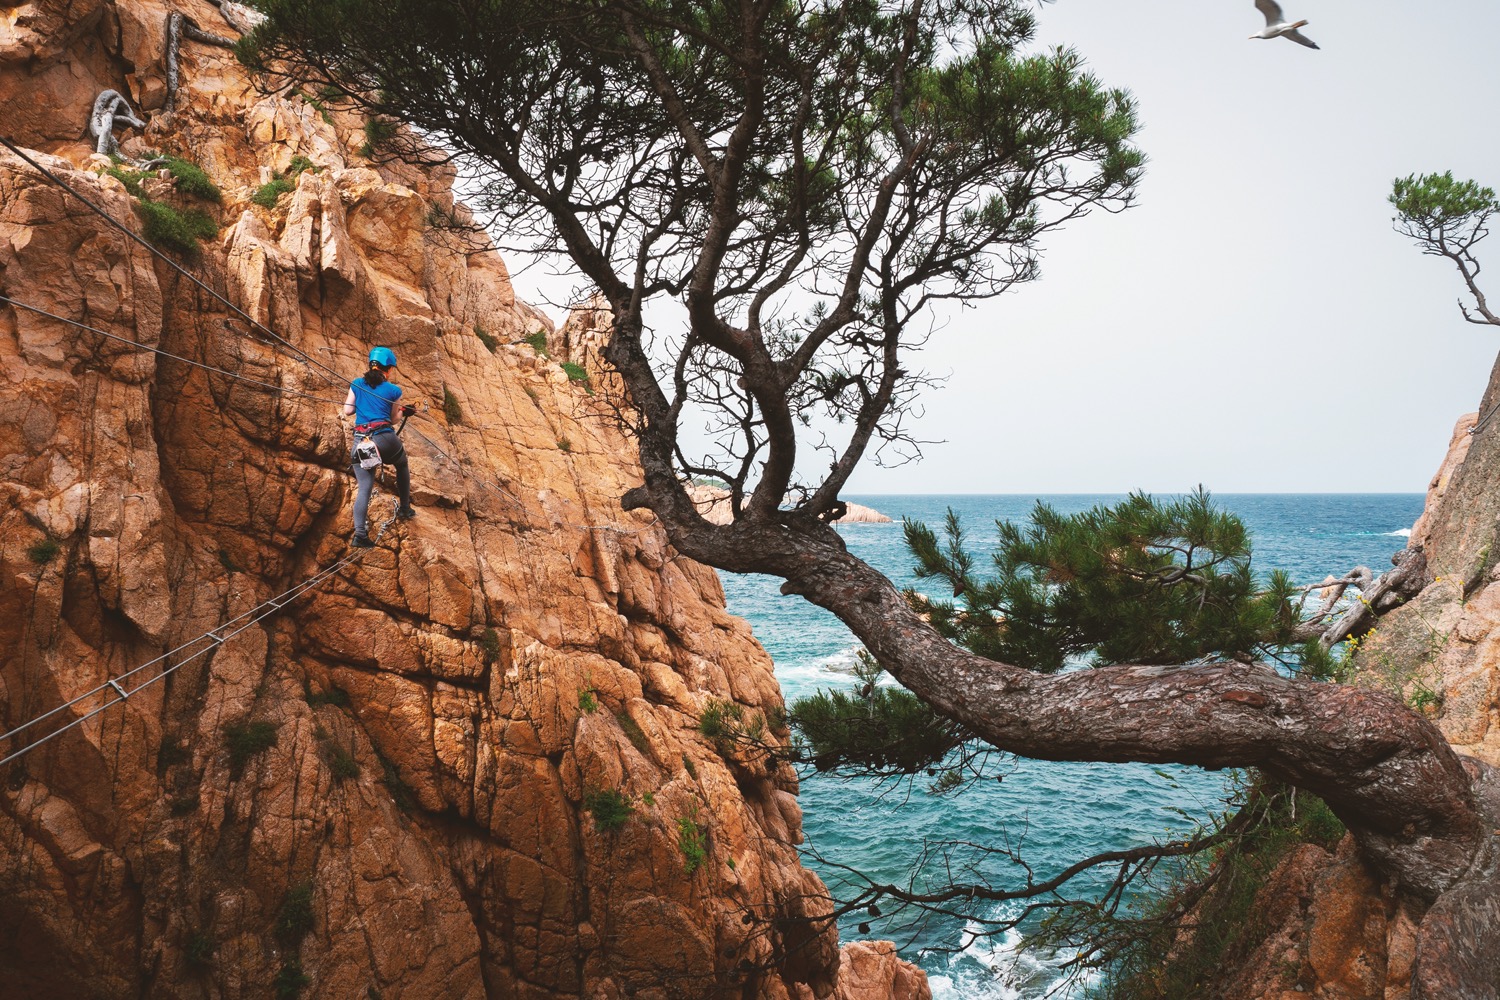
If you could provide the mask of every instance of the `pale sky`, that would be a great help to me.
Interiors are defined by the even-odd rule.
[[[1475,407],[1500,346],[1500,328],[1466,324],[1455,303],[1463,284],[1451,263],[1426,256],[1391,230],[1387,196],[1395,176],[1444,170],[1500,188],[1500,130],[1491,114],[1500,92],[1500,3],[1493,1],[1283,0],[1319,52],[1282,39],[1249,40],[1265,21],[1250,0],[1060,0],[1041,9],[1038,46],[1072,45],[1106,84],[1134,92],[1143,126],[1137,140],[1149,158],[1137,206],[1119,216],[1097,213],[1049,239],[1039,281],[976,309],[955,310],[920,358],[922,368],[949,376],[945,387],[928,392],[917,434],[932,440],[920,462],[889,471],[867,466],[854,475],[848,493],[1183,491],[1202,482],[1216,492],[1419,492],[1437,469],[1457,416]],[[518,295],[537,302],[559,285],[536,267],[515,275]],[[1500,299],[1500,234],[1480,246],[1491,296]]]

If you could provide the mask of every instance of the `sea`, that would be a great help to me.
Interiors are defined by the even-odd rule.
[[[954,880],[1014,888],[1025,884],[1026,870],[1008,856],[949,844],[1001,846],[1018,852],[1039,883],[1081,857],[1182,836],[1224,809],[1234,775],[1187,767],[1022,760],[1006,755],[989,760],[985,777],[956,792],[935,794],[930,777],[881,782],[805,773],[799,795],[804,813],[804,863],[819,873],[837,898],[849,898],[854,871],[879,882],[939,885],[950,872]],[[1097,973],[1064,973],[1072,956],[1025,947],[1030,924],[995,934],[985,921],[1015,915],[1015,903],[981,905],[966,918],[901,912],[883,903],[878,917],[860,909],[840,921],[842,940],[887,939],[896,942],[901,956],[926,970],[936,1000],[1078,1000],[1098,984]],[[1363,564],[1380,573],[1405,543],[1424,503],[1422,494],[1218,494],[1215,502],[1242,518],[1253,535],[1255,572],[1287,571],[1297,583],[1313,583]],[[779,580],[765,576],[721,574],[730,611],[746,619],[770,655],[788,703],[821,689],[850,688],[857,641],[835,617],[800,598],[780,595]],[[984,557],[993,546],[995,521],[1025,519],[1039,499],[1066,514],[1121,500],[1123,495],[955,495],[846,496],[891,517],[894,523],[840,525],[850,550],[887,574],[899,586],[923,590],[902,537],[902,517],[925,522],[938,533],[949,508],[961,517],[971,550]],[[1102,884],[1097,877],[1074,885],[1093,892]],[[912,868],[924,856],[925,872]]]

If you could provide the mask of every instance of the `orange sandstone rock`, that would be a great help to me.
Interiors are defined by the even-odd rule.
[[[148,0],[13,4],[0,24],[0,87],[9,134],[113,216],[139,232],[135,200],[79,139],[95,93],[114,86],[149,120],[145,135],[122,134],[125,150],[172,149],[203,165],[224,193],[214,206],[150,182],[160,199],[212,213],[222,230],[188,269],[285,342],[271,338],[8,154],[0,155],[0,292],[177,359],[0,304],[0,529],[0,723],[11,728],[246,613],[345,555],[353,490],[338,402],[374,342],[396,349],[407,398],[426,406],[406,429],[419,517],[389,526],[378,548],[285,608],[194,658],[165,659],[130,684],[173,673],[27,755],[0,776],[0,979],[15,996],[265,997],[300,969],[307,997],[434,998],[924,996],[922,975],[875,945],[851,950],[844,981],[823,885],[799,864],[800,817],[790,770],[724,761],[694,728],[707,698],[733,699],[755,714],[782,705],[769,658],[725,607],[715,574],[676,556],[648,514],[621,512],[617,499],[640,475],[606,404],[518,342],[550,321],[515,298],[498,255],[469,252],[429,219],[454,212],[451,169],[375,165],[358,157],[360,120],[291,95],[263,96],[225,49],[184,41],[177,112],[163,116],[166,5]],[[250,197],[297,155],[314,162],[269,209]],[[700,829],[707,861],[689,872],[678,836],[685,817]],[[619,793],[633,810],[616,826],[587,808],[600,792]],[[175,5],[214,33],[235,33],[211,3]],[[383,522],[393,504],[383,485],[371,513]],[[277,394],[178,358],[281,388]],[[493,354],[473,332],[479,326],[499,339]],[[97,698],[59,716],[68,722],[103,701]]]

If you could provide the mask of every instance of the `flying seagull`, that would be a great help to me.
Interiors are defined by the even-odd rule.
[[[1285,19],[1281,8],[1275,0],[1255,0],[1255,5],[1266,17],[1266,28],[1249,38],[1271,39],[1279,36],[1317,50],[1318,45],[1296,30],[1310,22],[1301,20],[1289,24]]]

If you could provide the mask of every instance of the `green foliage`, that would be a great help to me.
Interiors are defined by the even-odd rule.
[[[445,385],[443,391],[443,410],[446,418],[451,425],[458,425],[463,423],[462,412],[458,399]]]
[[[274,209],[280,196],[295,190],[297,176],[306,171],[316,172],[317,168],[310,159],[302,155],[295,155],[290,162],[288,170],[285,174],[274,173],[272,180],[260,186],[251,197],[252,202],[267,209]]]
[[[962,727],[938,714],[908,690],[876,684],[880,672],[878,667],[861,677],[862,685],[854,691],[830,690],[796,700],[789,712],[789,721],[800,737],[799,755],[821,772],[842,767],[874,774],[912,774],[935,766],[970,737]],[[873,663],[862,650],[861,669],[868,670]]]
[[[148,175],[140,172],[125,169],[119,166],[107,168],[105,173],[121,181],[128,193],[139,199],[146,199],[147,195],[140,182]]]
[[[614,717],[629,741],[635,749],[648,759],[652,758],[649,741],[638,723],[626,712],[614,712]]]
[[[650,791],[645,791],[640,797],[642,804],[648,807],[654,807],[656,801],[654,793]]]
[[[366,139],[360,150],[360,155],[372,159],[395,135],[397,130],[394,123],[379,118],[371,117],[364,122],[364,132]]]
[[[570,454],[573,450],[571,442],[568,437],[560,437],[556,443],[559,450],[566,454]]]
[[[583,687],[578,690],[578,704],[580,711],[586,714],[591,714],[598,711],[599,707],[595,689],[591,687]]]
[[[582,366],[572,362],[562,362],[560,366],[570,380],[579,383],[592,395],[592,389],[590,385],[588,372]]]
[[[524,338],[524,342],[531,346],[536,353],[543,357],[548,357],[547,342],[547,336],[545,330],[539,329]]]
[[[319,112],[320,116],[325,123],[331,125],[336,124],[323,98],[323,91],[330,89],[325,87],[320,90],[320,96],[309,95],[299,90],[293,91],[293,96],[300,96],[310,106]],[[335,97],[339,94],[335,88]]]
[[[211,935],[196,929],[189,932],[184,943],[184,959],[189,967],[196,970],[201,970],[210,966],[213,960],[214,942]]]
[[[677,817],[675,822],[678,833],[678,846],[684,857],[684,868],[687,875],[691,876],[707,861],[707,848],[703,830],[694,817]]]
[[[1482,227],[1488,216],[1500,210],[1494,190],[1470,180],[1456,181],[1451,171],[1440,174],[1413,175],[1395,180],[1388,201],[1395,209],[1397,226],[1410,225],[1431,233],[1443,232],[1448,239],[1464,243],[1466,235],[1473,239],[1478,228]]]
[[[1305,648],[1297,633],[1299,593],[1285,573],[1275,572],[1262,582],[1252,575],[1250,538],[1240,519],[1216,508],[1202,488],[1183,498],[1163,503],[1138,492],[1115,506],[1100,505],[1077,515],[1062,515],[1039,501],[1027,527],[1001,521],[992,578],[977,578],[958,517],[949,510],[943,545],[925,524],[906,522],[906,542],[918,561],[917,576],[947,582],[957,602],[907,595],[943,635],[982,656],[1049,673],[1078,658],[1094,663],[1178,664],[1204,657],[1271,656],[1290,663]],[[1307,651],[1321,670],[1327,660]]]
[[[474,332],[476,336],[490,353],[495,353],[498,347],[498,341],[496,337],[486,331],[480,326],[476,324],[474,328]]]
[[[268,64],[262,38],[255,31],[237,38],[233,46],[232,51],[238,61],[249,70],[254,73],[264,73],[268,68]]]
[[[1073,946],[1087,942],[1092,951],[1085,965],[1106,970],[1103,986],[1089,995],[1100,1000],[1168,1000],[1205,995],[1213,983],[1220,982],[1223,970],[1253,952],[1270,929],[1254,906],[1255,898],[1279,863],[1299,844],[1310,843],[1331,851],[1345,835],[1345,828],[1321,799],[1261,777],[1238,795],[1238,814],[1221,828],[1227,837],[1215,848],[1169,867],[1157,867],[1151,890],[1135,902],[1127,913],[1081,904],[1048,918],[1033,940],[1040,947]],[[1185,932],[1180,918],[1191,908],[1194,918],[1190,931]]]
[[[635,809],[629,798],[619,791],[614,789],[590,790],[584,797],[583,806],[593,817],[596,829],[603,832],[608,832],[620,829]]]
[[[313,901],[315,884],[309,879],[296,884],[289,889],[273,925],[273,934],[278,941],[289,947],[295,947],[312,928],[314,921]]]
[[[322,756],[334,779],[340,782],[357,777],[361,772],[361,768],[357,760],[350,751],[330,738],[322,743]]]
[[[697,728],[714,746],[719,755],[726,758],[733,756],[735,740],[741,735],[741,727],[744,720],[744,707],[735,702],[711,697],[700,714]]]
[[[379,759],[382,769],[381,783],[386,787],[398,809],[404,813],[410,814],[418,808],[419,802],[415,790],[402,778],[398,766],[380,755]]]
[[[26,554],[29,560],[38,565],[42,565],[52,561],[61,551],[60,543],[50,537],[44,537],[26,548]]]
[[[491,627],[485,629],[480,636],[480,647],[485,664],[489,665],[498,661],[501,656],[502,648],[498,632]]]
[[[281,175],[276,175],[272,180],[260,186],[251,197],[252,202],[259,206],[271,209],[275,208],[280,195],[293,191],[296,187],[292,181]]]
[[[692,779],[696,781],[698,776],[696,765],[686,753],[682,753],[682,762],[684,770]]]
[[[306,986],[310,985],[311,979],[303,972],[299,957],[294,957],[285,962],[279,971],[272,984],[278,1000],[294,1000]]]
[[[177,190],[185,194],[205,200],[217,203],[221,201],[221,191],[202,168],[188,160],[169,154],[166,158],[165,167],[175,180]]]
[[[276,745],[278,740],[276,724],[262,720],[257,721],[232,723],[224,727],[223,732],[226,746],[229,752],[232,771],[237,774],[251,757]]]
[[[201,251],[200,240],[213,238],[219,233],[218,225],[208,214],[196,209],[180,210],[169,204],[142,198],[135,207],[143,222],[143,234],[148,241],[160,248],[174,251],[189,259],[196,259]]]
[[[1413,689],[1407,700],[1408,705],[1416,711],[1424,713],[1441,707],[1444,699],[1440,692],[1435,691],[1419,678],[1413,682]]]

